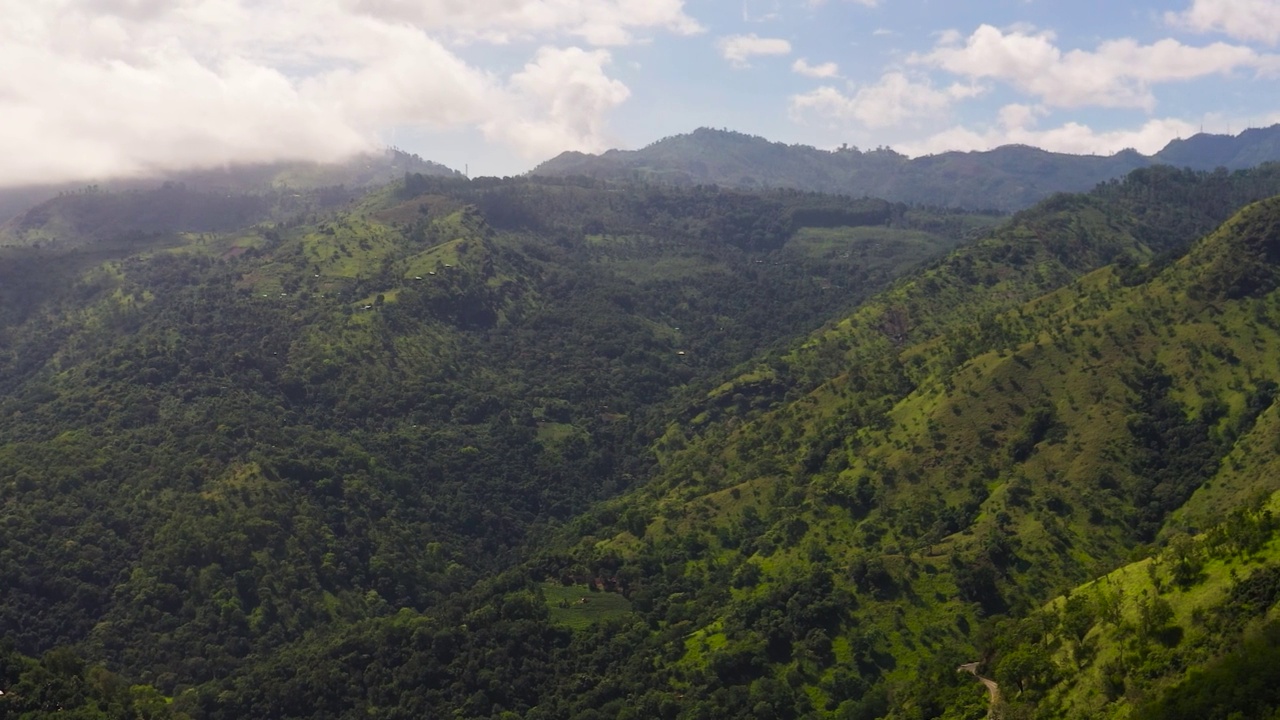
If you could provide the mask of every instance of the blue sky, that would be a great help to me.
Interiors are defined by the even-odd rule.
[[[861,146],[889,145],[917,152],[985,146],[1006,139],[1040,140],[1068,151],[1110,152],[1119,149],[1107,133],[1118,133],[1150,152],[1183,127],[1239,131],[1243,124],[1280,121],[1275,56],[1280,4],[1271,2],[1269,34],[1245,30],[1246,38],[1226,20],[1208,22],[1187,14],[1191,3],[1039,2],[952,2],[909,0],[875,5],[831,1],[813,7],[748,1],[743,12],[720,15],[714,23],[728,33],[781,38],[791,46],[787,55],[753,57],[750,68],[704,64],[715,77],[709,81],[733,88],[741,107],[735,117],[710,120],[778,139],[827,146],[846,141]],[[798,57],[812,65],[836,63],[839,77],[810,78],[791,71]],[[1001,69],[990,59],[1003,49],[1023,67]],[[1093,131],[1056,132],[1074,122]],[[1222,2],[1239,14],[1248,2]],[[1013,117],[1023,132],[1009,132]],[[1053,81],[1042,80],[1058,71],[1062,76]],[[1193,68],[1174,68],[1185,60]],[[1160,46],[1165,52],[1142,52]]]
[[[1165,0],[1161,2],[897,0],[67,0],[57,3],[0,0],[0,112],[9,131],[0,135],[0,185],[84,179],[258,160],[306,158],[324,160],[391,144],[475,174],[517,174],[562,151],[636,147],[702,126],[724,127],[786,142],[829,148],[845,143],[865,148],[887,145],[912,155],[1021,142],[1066,152],[1109,153],[1129,146],[1151,153],[1174,137],[1280,123],[1280,3],[1275,0]]]

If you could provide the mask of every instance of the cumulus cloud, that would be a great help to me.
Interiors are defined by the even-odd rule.
[[[1280,43],[1280,5],[1274,0],[1194,0],[1192,6],[1181,13],[1173,12],[1165,13],[1166,20],[1172,24],[1201,32],[1220,32],[1238,40],[1247,41],[1260,41],[1272,44]]]
[[[1157,152],[1173,139],[1193,135],[1197,130],[1192,124],[1175,118],[1152,119],[1135,128],[1100,131],[1078,122],[1068,122],[1048,129],[1037,129],[1037,121],[1047,113],[1043,107],[1012,104],[1000,108],[997,125],[981,130],[957,126],[934,134],[920,141],[903,143],[894,147],[906,154],[916,156],[952,150],[987,150],[1006,144],[1026,144],[1057,152],[1080,154],[1109,155],[1129,147],[1147,155]]]
[[[658,28],[686,35],[701,32],[703,28],[683,11],[683,0],[559,0],[550,3],[543,0],[414,0],[341,0],[341,4],[350,10],[380,20],[406,23],[432,33],[497,42],[540,37],[550,33],[562,32],[578,36],[593,44],[602,45],[624,44],[633,41],[634,31]]]
[[[957,83],[942,89],[936,89],[928,79],[914,79],[901,72],[888,72],[876,84],[859,87],[851,95],[831,86],[824,86],[809,92],[793,96],[790,101],[790,111],[793,118],[801,121],[812,117],[839,124],[854,122],[871,129],[883,129],[934,117],[949,109],[955,101],[980,94],[983,90],[977,86]]]
[[[508,89],[512,98],[520,104],[509,118],[500,117],[486,122],[482,127],[487,137],[520,147],[526,157],[547,157],[568,148],[599,147],[604,136],[604,118],[608,112],[625,101],[631,92],[624,84],[607,76],[603,69],[611,58],[604,50],[587,51],[577,48],[560,49],[543,48],[532,61],[510,79]]]
[[[837,64],[833,62],[827,62],[814,65],[810,65],[805,58],[799,58],[792,65],[792,71],[798,74],[816,78],[833,78],[839,76],[839,69]]]
[[[773,56],[786,55],[791,52],[791,44],[784,39],[759,37],[754,33],[744,35],[738,35],[723,37],[718,41],[717,46],[723,58],[729,61],[733,66],[741,68],[750,67],[750,58],[757,56]]]
[[[1003,81],[1049,105],[1057,107],[1103,106],[1154,109],[1153,84],[1196,79],[1241,70],[1268,72],[1278,68],[1278,57],[1261,54],[1250,48],[1220,42],[1201,47],[1189,46],[1168,38],[1144,46],[1129,38],[1105,41],[1094,50],[1060,50],[1051,32],[1037,32],[1028,28],[1014,28],[1007,31],[983,24],[966,39],[954,33],[944,34],[932,52],[912,55],[909,61],[916,65],[936,67],[972,80],[985,79]]]
[[[609,51],[557,44],[577,40],[600,46],[632,41],[639,32],[693,33],[701,29],[682,12],[679,0],[561,0],[553,4],[534,0],[432,0],[412,3],[391,0],[73,0],[57,3],[0,0],[0,118],[4,118],[0,142],[0,185],[85,179],[242,162],[290,159],[330,160],[381,145],[380,136],[396,127],[446,131],[473,127],[530,159],[563,149],[600,150],[606,145],[605,119],[629,94],[625,84],[608,76]],[[534,38],[541,46],[521,69],[504,77],[464,61],[450,45],[457,42],[503,42],[516,38]]]

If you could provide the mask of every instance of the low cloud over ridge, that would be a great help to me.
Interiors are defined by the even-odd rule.
[[[396,127],[435,131],[474,129],[522,157],[535,159],[567,149],[600,150],[610,143],[604,132],[606,115],[629,97],[627,86],[608,74],[613,55],[603,47],[633,43],[650,32],[697,33],[702,28],[683,12],[681,0],[567,0],[552,4],[527,0],[478,0],[462,6],[442,0],[420,3],[401,0],[175,0],[73,0],[59,4],[0,0],[0,68],[0,114],[5,120],[0,140],[0,185],[67,181],[241,162],[298,159],[331,160],[383,145],[385,133]],[[464,60],[460,49],[474,44],[518,41],[538,45],[522,66],[501,76]]]

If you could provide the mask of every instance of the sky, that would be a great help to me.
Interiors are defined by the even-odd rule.
[[[1061,152],[1107,154],[1131,147],[1148,154],[1199,131],[1223,133],[1280,123],[1280,0],[499,0],[0,0],[0,186],[104,179],[255,161],[338,159],[392,145],[475,175],[516,175],[566,150],[636,149],[671,135],[711,126],[822,148],[888,146],[911,156],[1021,142]]]

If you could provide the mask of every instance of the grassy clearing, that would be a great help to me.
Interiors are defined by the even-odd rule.
[[[816,258],[839,257],[842,253],[890,256],[900,253],[902,245],[914,245],[922,247],[936,247],[940,239],[933,234],[921,231],[886,227],[846,227],[824,228],[806,227],[798,230],[786,244],[786,249]]]
[[[548,608],[551,620],[560,625],[574,629],[584,629],[597,622],[608,619],[624,617],[631,612],[631,603],[620,594],[594,591],[583,585],[566,586],[553,583],[541,583],[540,588]]]
[[[553,422],[538,422],[537,435],[539,441],[545,443],[555,443],[563,441],[579,433],[578,429],[572,424]]]
[[[404,274],[407,277],[429,277],[443,271],[449,266],[457,267],[461,261],[460,254],[466,249],[462,247],[467,241],[463,239],[456,239],[435,246],[408,258],[405,262],[406,270]]]
[[[727,273],[730,269],[720,264],[712,263],[698,257],[686,255],[674,257],[662,257],[646,259],[619,259],[606,264],[615,271],[638,282],[670,281],[694,277],[708,272]]]
[[[400,289],[388,289],[377,293],[373,293],[352,303],[352,306],[357,309],[363,309],[367,306],[372,305],[376,305],[378,297],[381,297],[383,303],[388,304],[396,302],[400,293]]]
[[[307,263],[318,275],[352,278],[372,272],[386,256],[394,250],[396,235],[383,226],[349,216],[342,219],[321,223],[315,231],[308,233],[301,239],[302,251]]]

